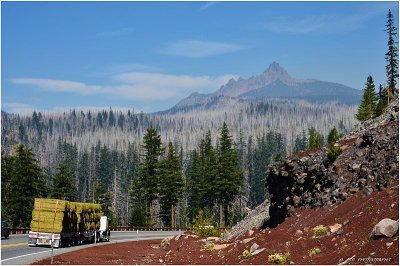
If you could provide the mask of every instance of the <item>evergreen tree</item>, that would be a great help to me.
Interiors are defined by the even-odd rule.
[[[5,212],[6,208],[4,207],[7,205],[8,197],[7,188],[9,188],[9,183],[11,179],[13,174],[14,164],[15,157],[11,156],[3,156],[2,154],[1,161],[1,207],[2,205],[1,211],[1,215],[3,218],[7,216]]]
[[[375,109],[374,116],[380,116],[383,112],[384,110],[387,105],[387,99],[388,101],[386,94],[387,96],[387,89],[383,89],[382,85],[380,83],[379,87],[378,98],[378,102]]]
[[[143,195],[144,200],[146,204],[146,212],[148,217],[148,222],[151,223],[150,211],[153,201],[157,199],[158,190],[159,186],[159,169],[160,165],[159,158],[162,153],[161,144],[161,138],[158,134],[155,128],[149,127],[146,133],[143,138],[143,143],[142,147],[143,151],[143,154],[141,154],[142,160],[139,166],[138,177],[138,187]]]
[[[253,153],[253,161],[254,163],[252,177],[249,184],[250,186],[250,206],[255,207],[264,201],[266,196],[265,179],[265,173],[267,166],[270,162],[272,153],[272,147],[267,143],[267,139],[264,135],[263,137],[257,140],[257,144],[258,144]]]
[[[112,155],[110,150],[104,145],[103,146],[98,153],[99,157],[97,163],[96,170],[98,181],[106,186],[110,185],[112,178],[113,180],[114,172],[114,165]]]
[[[250,192],[250,197],[249,201],[251,207],[255,207],[262,203],[267,196],[267,191],[265,187],[265,174],[268,166],[272,161],[277,160],[285,156],[285,149],[283,136],[279,133],[269,132],[257,140],[257,144],[253,152],[253,166],[252,173],[250,174],[252,178],[249,180]]]
[[[332,145],[341,137],[336,128],[337,127],[333,127],[329,133],[328,136],[328,142],[331,146]]]
[[[218,170],[214,189],[217,202],[220,206],[220,226],[224,226],[227,225],[228,218],[227,215],[228,211],[227,209],[228,205],[232,203],[235,198],[237,197],[239,192],[242,185],[242,178],[243,174],[241,169],[237,152],[234,147],[234,143],[233,142],[227,126],[224,121],[221,131],[219,139],[218,160],[217,170]],[[224,214],[224,219],[222,219],[222,211]]]
[[[313,150],[319,148],[323,145],[323,137],[320,133],[319,135],[318,131],[313,127],[309,129],[309,137],[308,146],[308,150]]]
[[[188,187],[189,209],[189,219],[193,221],[199,210],[209,209],[213,208],[215,201],[214,187],[217,174],[217,150],[212,146],[211,133],[209,130],[199,144],[199,151],[193,151],[191,158],[191,164],[189,165],[188,176]]]
[[[80,188],[79,193],[79,197],[80,201],[86,202],[89,197],[90,197],[89,190],[90,189],[89,184],[89,174],[90,176],[89,169],[89,154],[85,151],[80,158],[79,162],[78,173],[78,188]]]
[[[308,145],[308,141],[305,130],[303,130],[302,133],[302,135],[297,135],[295,140],[294,147],[294,153],[298,153],[307,150]]]
[[[34,197],[46,197],[47,193],[47,187],[44,180],[44,176],[42,170],[38,165],[38,163],[31,150],[28,150],[21,144],[16,147],[16,154],[12,158],[6,159],[12,165],[6,166],[7,173],[9,181],[5,190],[4,201],[2,204],[2,212],[6,220],[10,222],[11,226],[16,227],[29,227],[31,220],[34,201]]]
[[[395,38],[397,34],[397,28],[395,27],[394,18],[392,13],[390,9],[389,9],[387,17],[386,30],[388,34],[388,50],[385,55],[386,63],[387,61],[386,68],[387,83],[388,89],[388,94],[389,100],[394,98],[398,96],[398,90],[396,87],[399,75],[398,74],[398,49],[396,46],[397,42],[396,42]]]
[[[375,91],[375,87],[374,82],[372,76],[369,75],[367,79],[366,86],[364,90],[364,94],[357,112],[356,117],[358,120],[363,121],[367,120],[373,117],[374,114],[376,109],[376,100],[377,102]]]
[[[188,171],[188,190],[187,188],[188,194],[189,220],[192,221],[195,217],[199,209],[201,209],[203,204],[204,191],[203,186],[204,182],[203,178],[201,160],[196,149],[192,153]]]
[[[205,138],[201,141],[200,148],[201,173],[202,179],[201,177],[202,182],[201,187],[202,188],[201,193],[202,195],[201,200],[202,202],[201,207],[203,208],[207,207],[208,208],[212,208],[215,203],[215,197],[213,188],[215,187],[215,180],[216,182],[218,168],[217,167],[218,162],[217,154],[217,150],[212,146],[211,132],[209,131],[205,134]]]
[[[95,197],[96,201],[94,201],[102,206],[102,211],[105,216],[109,217],[111,221],[110,222],[111,225],[116,225],[116,222],[115,215],[112,210],[112,207],[111,192],[104,183],[99,183],[95,188]]]
[[[57,167],[57,172],[54,176],[52,182],[51,192],[50,194],[52,198],[58,199],[62,199],[71,201],[75,201],[76,199],[77,192],[75,186],[74,177],[72,173],[66,164],[62,163]]]
[[[334,126],[329,133],[328,136],[328,141],[329,147],[327,153],[327,159],[328,157],[329,161],[334,162],[338,156],[342,153],[342,151],[340,147],[334,146],[335,142],[340,138],[341,138],[341,133],[340,135]]]
[[[28,136],[27,135],[26,130],[22,123],[20,123],[18,130],[19,128],[19,138],[20,142],[26,144],[28,140]]]
[[[131,187],[130,195],[130,199],[132,207],[132,210],[129,217],[128,225],[131,226],[148,226],[147,221],[146,206],[139,184],[138,179],[135,179],[132,184]]]
[[[159,193],[161,209],[162,212],[161,215],[164,225],[169,226],[175,227],[175,208],[177,204],[183,193],[184,181],[183,173],[179,158],[174,148],[173,144],[169,141],[168,149],[166,157],[162,160],[160,170],[160,176]]]
[[[267,134],[267,138],[272,138],[268,141],[273,145],[274,161],[282,160],[286,155],[285,146],[285,141],[282,135],[283,134],[276,133],[275,135],[272,131]]]

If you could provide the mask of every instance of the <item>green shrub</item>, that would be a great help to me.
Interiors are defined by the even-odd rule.
[[[221,235],[220,231],[212,225],[212,218],[205,215],[203,211],[199,210],[198,214],[194,220],[193,223],[193,233],[201,237],[220,237]]]
[[[214,248],[214,243],[208,242],[203,246],[203,249],[209,250],[213,250]]]
[[[331,146],[328,150],[327,155],[328,159],[332,162],[334,162],[338,156],[342,153],[342,151],[340,147]]]
[[[161,246],[164,250],[165,249],[170,245],[170,240],[169,238],[165,238],[164,239],[163,238],[161,242]]]
[[[274,253],[276,254],[269,255],[268,258],[268,262],[273,264],[277,264],[281,265],[286,264],[287,260],[289,259],[290,255],[289,253],[284,254],[280,253]]]
[[[200,226],[196,227],[193,229],[195,234],[201,237],[220,237],[221,235],[220,231],[213,226],[211,225],[206,225],[204,226]]]
[[[315,247],[309,251],[309,256],[311,257],[317,255],[321,253],[321,249],[319,247]]]
[[[242,256],[244,257],[242,258],[248,259],[252,257],[252,255],[250,251],[246,250],[244,250]]]
[[[328,228],[322,225],[319,225],[313,228],[314,234],[314,236],[323,236],[328,234],[329,230]]]

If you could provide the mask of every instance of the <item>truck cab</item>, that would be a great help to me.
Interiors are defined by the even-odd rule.
[[[99,237],[98,239],[100,242],[103,241],[109,242],[110,240],[110,233],[109,224],[109,220],[107,216],[101,216],[100,220]]]

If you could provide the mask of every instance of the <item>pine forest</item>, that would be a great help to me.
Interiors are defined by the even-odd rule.
[[[13,217],[13,211],[22,209],[12,207],[22,199],[18,198],[10,199],[9,194],[21,181],[21,175],[12,170],[20,160],[28,160],[27,170],[36,173],[22,178],[31,180],[23,182],[27,189],[34,188],[34,196],[56,197],[84,202],[101,203],[105,214],[111,217],[113,225],[135,225],[188,227],[199,214],[206,216],[217,226],[232,226],[244,216],[247,210],[255,207],[266,199],[265,173],[269,163],[291,154],[309,149],[309,142],[316,131],[321,145],[327,143],[329,131],[334,127],[341,133],[349,132],[355,123],[356,106],[349,106],[333,102],[325,103],[312,103],[300,100],[241,100],[234,104],[213,109],[200,109],[172,114],[165,112],[147,114],[130,109],[126,110],[71,110],[64,112],[34,112],[30,115],[19,115],[2,112],[2,204],[2,216]],[[18,220],[13,220],[13,226],[28,226],[30,221],[29,211],[25,210],[26,215]]]

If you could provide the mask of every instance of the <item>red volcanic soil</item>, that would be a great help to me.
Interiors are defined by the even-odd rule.
[[[336,264],[345,261],[349,264],[399,264],[399,239],[398,234],[391,238],[382,238],[375,240],[369,240],[368,236],[375,224],[384,218],[399,219],[399,193],[397,179],[391,188],[365,196],[360,192],[353,195],[341,204],[323,208],[298,210],[294,216],[288,218],[275,228],[255,231],[251,236],[247,235],[228,243],[215,243],[214,250],[203,250],[205,240],[186,232],[178,240],[172,239],[168,248],[165,250],[160,247],[160,240],[153,240],[102,245],[68,253],[56,256],[53,264],[186,264],[265,264],[269,264],[268,256],[275,253],[290,253],[290,257],[286,264]],[[334,234],[315,238],[312,228],[318,225],[330,226],[337,223],[342,225],[342,231],[340,235]],[[265,250],[249,259],[245,259],[241,256],[244,250],[248,250],[255,243]],[[320,248],[321,254],[310,257],[308,252],[315,247]],[[51,260],[45,259],[34,264],[49,264]],[[251,237],[255,238],[244,244],[242,240]]]

